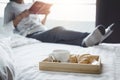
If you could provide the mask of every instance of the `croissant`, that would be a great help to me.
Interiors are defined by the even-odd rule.
[[[78,63],[85,64],[90,64],[94,61],[96,61],[94,60],[98,61],[99,56],[97,56],[89,54],[82,54],[84,55],[79,55],[77,59],[78,61]]]
[[[75,55],[70,55],[69,60],[69,62],[73,63],[77,63],[78,61],[77,60],[77,56]]]

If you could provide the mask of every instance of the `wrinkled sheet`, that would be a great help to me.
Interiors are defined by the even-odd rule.
[[[15,60],[16,78],[16,80],[119,80],[120,71],[119,66],[120,68],[120,44],[105,44],[103,43],[97,46],[87,48],[83,48],[78,46],[67,45],[63,44],[45,43],[41,43],[41,42],[39,43],[29,44],[22,46],[14,48],[13,49],[14,56],[13,57]],[[100,56],[102,64],[102,73],[100,74],[91,74],[77,73],[61,72],[45,71],[39,70],[39,62],[46,58],[54,49],[60,49],[69,50],[71,54],[81,54],[85,53],[96,54]]]
[[[0,80],[14,80],[15,76],[14,67],[14,62],[12,58],[12,50],[9,43],[10,43],[9,38],[4,38],[0,39]]]
[[[22,46],[36,43],[38,43],[42,42],[32,38],[27,38],[23,36],[15,34],[9,37],[10,42],[10,46],[13,48],[14,48]]]

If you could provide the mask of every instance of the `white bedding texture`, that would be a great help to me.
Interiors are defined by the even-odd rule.
[[[8,38],[2,38],[4,39],[0,39],[0,80],[14,80],[15,78],[15,71],[14,68],[15,70],[14,65],[14,61],[12,57],[12,50],[9,43],[10,43],[10,39]]]
[[[120,71],[119,66],[120,68],[120,44],[107,44],[103,43],[99,45],[92,47],[85,48],[78,46],[69,45],[63,44],[45,43],[41,42],[38,41],[33,39],[25,38],[18,36],[15,35],[13,39],[12,37],[9,39],[7,39],[11,41],[9,42],[13,42],[9,44],[13,46],[9,46],[12,52],[8,52],[6,46],[2,47],[7,53],[8,54],[12,53],[12,58],[11,58],[14,62],[14,67],[13,71],[15,71],[15,76],[12,77],[14,77],[13,80],[68,80],[66,79],[71,80],[119,80]],[[98,55],[100,56],[102,65],[102,72],[99,74],[91,74],[79,73],[65,72],[61,72],[47,71],[39,70],[39,62],[40,62],[44,59],[54,50],[56,50],[57,49],[61,49],[70,51],[71,54],[86,54],[86,53]],[[20,42],[19,43],[19,44],[16,43]],[[4,80],[3,78],[2,80]],[[8,78],[7,80],[9,80]],[[11,78],[10,80],[12,80]]]

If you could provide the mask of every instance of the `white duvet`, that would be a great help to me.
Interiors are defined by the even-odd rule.
[[[13,53],[12,54],[12,58],[14,59],[14,63],[15,71],[15,80],[120,80],[120,59],[120,44],[101,44],[97,46],[87,48],[83,48],[79,46],[75,46],[62,44],[44,43],[41,42],[34,39],[30,39],[20,36],[16,35],[12,35],[12,31],[10,28],[9,30],[5,32],[3,30],[3,34],[7,34],[6,35],[7,36],[11,35],[13,36],[9,38],[10,42],[8,45],[10,44],[10,45],[7,49],[6,45],[0,45],[1,55],[0,56],[2,60],[0,60],[1,61],[4,59],[6,59],[8,58],[6,56],[10,56],[9,53]],[[54,49],[63,49],[68,50],[73,54],[81,54],[85,53],[96,54],[100,56],[102,64],[102,73],[100,74],[91,74],[77,73],[59,72],[45,71],[39,70],[39,62],[46,58]],[[3,72],[2,78],[6,80],[8,80],[10,79],[8,75],[6,71],[6,73],[2,71],[3,67],[4,67],[2,63],[0,62],[0,69],[1,73]],[[0,37],[4,38],[6,36],[0,33]],[[5,56],[6,58],[4,58],[3,54],[4,52],[8,55],[5,55]],[[6,65],[9,67],[11,66],[7,65],[11,62],[7,63],[5,60]],[[14,74],[13,76],[10,77],[13,77],[14,77]],[[10,32],[10,33],[7,32],[11,31]],[[14,78],[11,79],[11,80],[14,79]],[[9,68],[11,69],[13,68]],[[1,76],[0,78],[1,80]],[[8,77],[9,79],[7,79]],[[9,28],[9,25],[8,26]],[[9,48],[10,47],[12,48]],[[9,51],[10,49],[10,52]]]
[[[12,50],[9,43],[10,43],[9,40],[9,38],[2,38],[4,39],[0,39],[0,80],[14,80],[15,78],[15,73],[14,66],[14,62],[12,58]]]
[[[46,43],[36,42],[33,44],[26,44],[26,45],[14,48],[13,49],[15,62],[16,68],[16,80],[119,80],[120,70],[119,71],[120,63],[120,54],[119,56],[120,50],[120,44],[101,44],[98,46],[91,47],[87,48],[83,48],[79,46],[75,46],[62,44]],[[68,50],[73,54],[81,54],[85,53],[96,54],[100,56],[102,61],[102,73],[100,74],[91,74],[77,73],[59,72],[45,71],[39,70],[39,62],[46,58],[54,49],[61,49]]]
[[[14,62],[16,80],[119,80],[120,71],[119,66],[120,68],[120,44],[105,44],[103,43],[97,46],[87,48],[83,48],[79,46],[67,45],[63,44],[45,43],[43,43],[39,41],[32,39],[25,38],[20,36],[16,36],[16,35],[11,38],[10,37],[11,42],[10,44],[12,48],[13,54],[12,56],[15,62],[15,64]],[[103,66],[102,67],[102,73],[100,74],[91,74],[77,73],[59,72],[45,71],[39,70],[39,62],[46,58],[54,49],[60,49],[69,50],[71,54],[81,54],[86,53],[95,54],[99,55],[102,61],[101,61]]]

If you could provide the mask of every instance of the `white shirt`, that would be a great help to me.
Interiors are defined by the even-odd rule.
[[[46,30],[45,26],[43,26],[38,15],[36,14],[30,14],[29,16],[21,20],[17,26],[17,29],[16,27],[15,31],[20,34],[25,36],[29,34],[31,34],[35,32],[42,32],[46,31]],[[23,4],[25,3],[21,4],[11,1],[12,2],[9,2],[5,8],[4,17],[4,24],[6,24],[13,20],[15,17],[25,10],[30,8],[31,6],[31,4]]]

